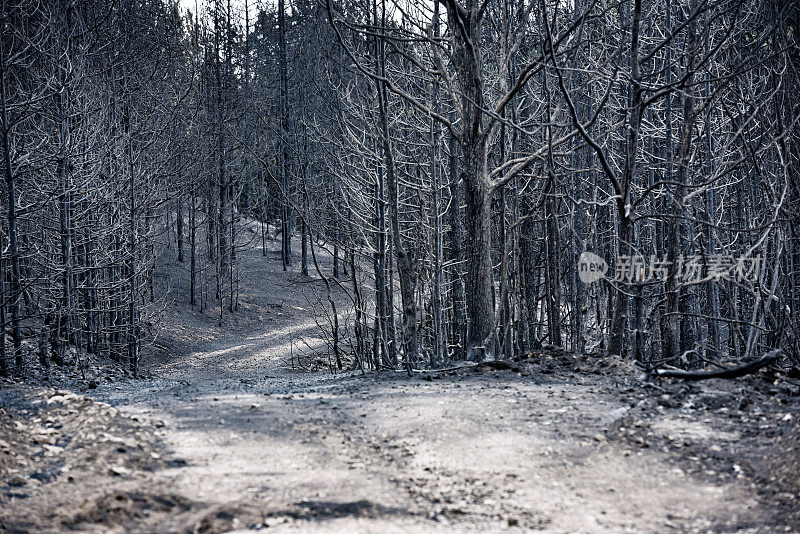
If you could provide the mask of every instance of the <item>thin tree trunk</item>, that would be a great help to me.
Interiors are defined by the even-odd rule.
[[[129,244],[129,285],[128,320],[129,324],[128,339],[128,354],[130,369],[134,376],[138,377],[139,355],[138,322],[137,309],[137,296],[138,292],[137,281],[137,241],[136,198],[136,177],[134,168],[131,119],[129,114],[127,118],[128,130],[129,185]]]
[[[466,358],[466,324],[464,290],[464,282],[461,273],[463,259],[462,246],[463,235],[462,230],[461,205],[462,201],[461,188],[459,184],[458,161],[458,143],[455,137],[451,134],[449,141],[450,158],[449,163],[449,187],[450,197],[449,220],[450,227],[449,238],[449,248],[450,256],[449,260],[452,265],[451,283],[452,291],[453,324],[450,330],[455,351],[456,360]]]
[[[692,142],[692,131],[695,118],[694,103],[695,88],[692,84],[697,42],[697,32],[696,21],[691,21],[687,27],[686,66],[688,77],[684,91],[679,144],[677,158],[677,182],[674,193],[674,209],[670,214],[671,218],[668,227],[668,241],[669,251],[668,260],[672,262],[675,268],[667,283],[667,306],[666,333],[664,359],[680,357],[682,348],[688,346],[682,335],[689,332],[683,328],[679,317],[681,306],[682,294],[678,271],[682,257],[681,238],[682,234],[684,209],[683,200],[685,186],[688,184]],[[694,13],[697,8],[697,0],[691,0],[690,13]]]
[[[631,108],[625,146],[625,160],[622,196],[617,198],[618,233],[617,260],[632,256],[633,223],[630,217],[630,195],[632,186],[637,174],[638,143],[643,112],[643,89],[641,83],[640,62],[638,50],[641,15],[641,0],[634,0],[631,24],[630,69],[632,95]],[[617,291],[612,320],[609,350],[611,354],[623,355],[626,332],[629,300],[627,290]]]
[[[11,320],[13,344],[16,356],[16,364],[18,368],[22,364],[19,302],[21,291],[19,258],[17,238],[16,195],[16,178],[12,167],[10,143],[10,126],[8,122],[8,114],[5,55],[5,37],[0,35],[0,107],[0,115],[2,132],[4,164],[4,172],[7,190],[7,213],[9,244],[9,257],[11,264],[11,275],[8,301]],[[4,335],[1,342],[5,343]]]
[[[383,157],[388,185],[389,205],[392,236],[400,285],[402,305],[403,342],[406,349],[405,362],[408,372],[419,357],[417,318],[417,307],[414,295],[415,277],[412,258],[404,246],[400,228],[398,182],[395,172],[395,167],[389,130],[388,113],[388,96],[385,84],[378,82],[379,113],[381,124],[382,145]],[[381,43],[377,59],[380,73],[385,74],[385,61],[383,48]],[[385,0],[384,0],[383,11],[385,18]]]
[[[190,305],[194,306],[196,302],[196,277],[197,273],[196,264],[196,231],[197,227],[196,222],[196,189],[193,182],[191,185],[192,188],[190,200],[189,222],[190,226],[190,290],[189,301]]]
[[[184,238],[183,215],[183,195],[179,193],[176,202],[176,231],[177,253],[177,261],[183,263],[184,261],[184,255],[183,250]]]
[[[289,126],[288,87],[286,39],[285,0],[278,0],[279,48],[280,94],[280,119],[279,180],[283,190],[282,207],[282,228],[281,237],[282,265],[284,272],[291,263],[291,233],[289,195],[288,162],[288,130]]]

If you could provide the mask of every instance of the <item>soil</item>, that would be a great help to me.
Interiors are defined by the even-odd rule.
[[[277,531],[282,532],[523,532],[800,532],[798,466],[798,381],[769,369],[742,380],[685,384],[678,381],[648,381],[637,368],[618,359],[545,350],[509,362],[472,366],[443,373],[333,372],[324,335],[316,321],[325,287],[295,267],[283,273],[273,242],[265,259],[257,246],[242,251],[241,305],[234,315],[224,313],[219,327],[219,309],[198,310],[181,303],[182,295],[168,308],[162,328],[166,334],[144,355],[147,378],[133,379],[121,373],[50,372],[48,386],[4,382],[0,391],[0,531],[175,532]],[[346,298],[337,292],[334,297],[346,307]],[[330,269],[330,258],[322,258],[322,268]]]

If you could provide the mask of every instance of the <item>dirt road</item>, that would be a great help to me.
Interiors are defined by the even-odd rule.
[[[97,392],[98,396],[137,418],[164,421],[165,443],[189,465],[156,472],[148,484],[207,507],[202,519],[219,516],[216,529],[268,526],[303,531],[409,532],[522,529],[549,532],[597,532],[727,531],[749,526],[756,532],[770,513],[744,485],[729,482],[717,483],[695,479],[669,461],[666,454],[649,447],[621,444],[608,438],[608,430],[630,409],[630,401],[610,397],[597,383],[574,384],[494,371],[428,381],[415,378],[291,372],[279,364],[285,337],[274,335],[201,347],[190,358],[155,372],[165,378],[148,383],[134,382]],[[710,424],[667,417],[658,422],[662,431],[717,443],[738,438],[734,435],[720,436]],[[185,528],[198,519],[197,510],[164,520],[163,528]]]
[[[90,395],[115,407],[124,415],[154,428],[163,454],[177,459],[156,469],[126,470],[64,497],[60,478],[49,489],[45,483],[26,500],[9,500],[9,505],[46,507],[56,493],[86,509],[89,501],[93,513],[80,515],[68,527],[89,531],[197,531],[198,533],[230,530],[304,531],[309,532],[441,532],[486,531],[578,532],[773,532],[783,528],[778,511],[765,505],[732,457],[694,473],[675,460],[677,451],[728,450],[734,452],[741,438],[734,426],[705,412],[658,409],[639,420],[642,406],[656,406],[658,394],[642,394],[635,386],[593,373],[553,373],[552,368],[520,364],[519,368],[499,372],[486,368],[424,381],[385,373],[367,375],[291,369],[290,356],[301,343],[314,346],[316,325],[300,297],[277,289],[293,287],[281,272],[268,272],[259,294],[245,295],[253,310],[270,316],[247,327],[184,326],[179,336],[163,341],[176,349],[146,363],[156,379],[103,383]],[[735,395],[724,390],[713,394],[733,403]],[[122,515],[114,506],[136,508]]]

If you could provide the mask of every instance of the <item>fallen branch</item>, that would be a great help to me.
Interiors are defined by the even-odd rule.
[[[456,371],[462,369],[471,368],[475,367],[480,364],[473,362],[468,362],[460,365],[447,368],[433,369],[411,369],[412,372],[421,374],[426,373],[436,373],[443,372]],[[403,369],[402,372],[406,372]]]
[[[743,365],[735,367],[712,371],[691,371],[664,369],[657,369],[650,372],[649,375],[653,376],[673,378],[679,378],[685,380],[701,380],[714,378],[731,379],[738,378],[753,373],[777,360],[782,354],[781,349],[776,349],[769,352],[759,359]]]
[[[465,362],[459,365],[447,368],[431,369],[411,369],[412,372],[421,374],[430,373],[434,373],[454,371],[478,367],[488,367],[495,370],[506,370],[514,368],[511,362],[504,360],[491,360],[493,361],[475,362]]]

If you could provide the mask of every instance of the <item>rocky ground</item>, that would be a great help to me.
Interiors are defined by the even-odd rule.
[[[321,288],[295,272],[281,273],[278,263],[254,253],[241,259],[250,282],[242,296],[244,318],[218,327],[213,309],[203,314],[178,304],[167,312],[166,335],[142,362],[151,376],[135,380],[111,369],[85,377],[75,370],[50,374],[51,387],[4,382],[0,391],[0,531],[197,532],[253,531],[376,532],[530,531],[555,532],[800,532],[797,429],[800,389],[797,379],[767,370],[746,379],[685,384],[678,381],[648,381],[637,368],[614,358],[543,351],[508,362],[469,367],[445,373],[335,373],[327,371],[323,342],[307,296]]]

